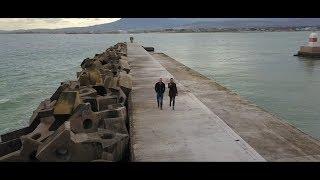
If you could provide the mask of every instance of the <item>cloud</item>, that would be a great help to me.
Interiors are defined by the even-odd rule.
[[[29,29],[54,29],[59,28],[78,27],[82,27],[113,22],[120,19],[121,18],[0,18],[0,30],[8,30]]]
[[[58,23],[64,20],[62,19],[64,18],[42,18],[44,19],[39,19],[45,22],[52,23]]]

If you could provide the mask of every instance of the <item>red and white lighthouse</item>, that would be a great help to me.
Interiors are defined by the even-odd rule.
[[[317,33],[311,33],[309,37],[309,39],[308,46],[311,47],[320,47],[320,44],[318,42],[318,37]]]

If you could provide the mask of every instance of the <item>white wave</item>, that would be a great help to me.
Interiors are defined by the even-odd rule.
[[[11,100],[7,98],[3,98],[5,99],[0,99],[0,104],[6,103],[7,102]]]

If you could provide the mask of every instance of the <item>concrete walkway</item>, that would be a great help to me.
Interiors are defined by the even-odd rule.
[[[164,106],[163,110],[158,110],[156,102],[156,98],[154,90],[154,83],[161,77],[164,79],[167,87],[167,80],[172,76],[166,69],[138,44],[128,43],[128,56],[129,62],[132,68],[133,82],[133,91],[132,95],[133,113],[132,135],[131,139],[133,148],[133,161],[266,161],[239,136],[234,131],[184,87],[176,81],[179,95],[176,99],[176,110],[171,110],[169,106],[168,93],[167,88],[164,97]]]
[[[229,126],[264,158],[268,161],[293,162],[299,161],[306,162],[313,161],[320,162],[320,141],[298,129],[284,120],[258,106],[242,97],[211,79],[204,76],[163,53],[151,53],[152,57],[157,61],[168,71],[186,88],[200,100],[205,105]]]

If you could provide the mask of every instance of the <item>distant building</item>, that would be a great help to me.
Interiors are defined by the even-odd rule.
[[[125,30],[118,30],[117,32],[121,34],[127,34],[129,32]]]

